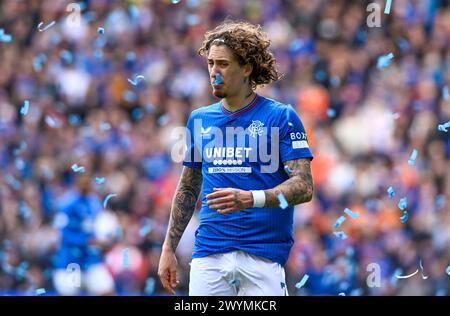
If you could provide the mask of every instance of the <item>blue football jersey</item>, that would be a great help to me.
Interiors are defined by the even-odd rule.
[[[227,214],[218,214],[216,210],[210,209],[206,203],[206,195],[213,192],[213,188],[236,188],[244,190],[260,190],[271,189],[290,178],[284,169],[284,162],[300,158],[313,158],[302,122],[292,107],[257,94],[252,102],[238,111],[230,112],[224,107],[222,101],[193,111],[187,122],[186,152],[183,163],[184,166],[202,169],[203,182],[202,191],[202,207],[200,213],[200,223],[195,235],[195,245],[192,258],[202,257],[213,254],[241,250],[277,262],[284,267],[293,243],[293,207],[281,208],[251,208]]]

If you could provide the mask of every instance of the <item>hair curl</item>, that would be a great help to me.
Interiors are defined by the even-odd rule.
[[[226,45],[233,51],[240,65],[245,65],[249,63],[254,67],[249,77],[252,89],[254,89],[259,85],[267,84],[281,79],[282,75],[276,70],[276,60],[274,56],[268,49],[270,45],[270,40],[265,32],[263,32],[260,25],[254,25],[247,22],[239,22],[226,20],[211,31],[206,32],[204,40],[201,47],[198,51],[199,55],[205,57],[207,56],[212,45]]]

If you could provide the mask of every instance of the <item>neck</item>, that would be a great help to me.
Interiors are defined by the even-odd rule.
[[[233,112],[237,111],[241,109],[250,103],[254,98],[256,94],[253,90],[250,90],[233,97],[228,97],[223,99],[222,101],[225,108],[230,111]]]

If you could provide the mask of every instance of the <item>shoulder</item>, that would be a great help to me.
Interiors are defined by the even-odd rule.
[[[261,96],[259,96],[261,99],[262,104],[263,102],[264,111],[268,111],[266,112],[272,117],[276,119],[278,119],[289,118],[291,114],[292,115],[296,113],[296,112],[292,105],[283,103],[279,101],[269,98]]]
[[[200,107],[194,110],[190,113],[190,119],[198,118],[203,117],[206,115],[213,113],[220,110],[220,102],[218,102],[205,106]]]

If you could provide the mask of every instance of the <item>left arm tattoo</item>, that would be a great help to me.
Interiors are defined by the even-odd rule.
[[[285,164],[288,168],[289,179],[280,184],[272,189],[264,190],[266,197],[265,207],[279,207],[278,195],[282,193],[290,206],[299,204],[311,201],[314,188],[310,165],[310,159],[306,158],[296,159],[288,161]]]

